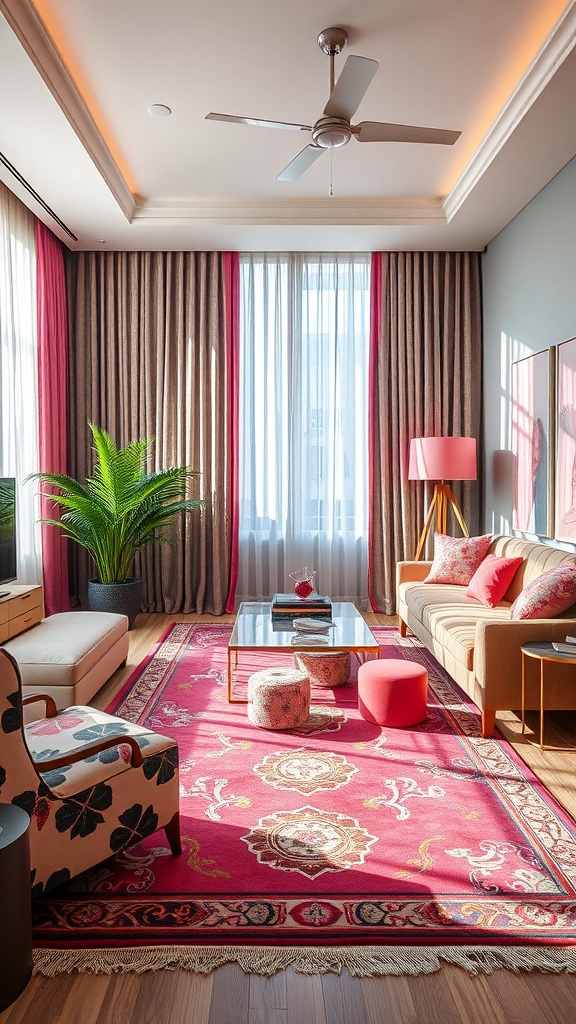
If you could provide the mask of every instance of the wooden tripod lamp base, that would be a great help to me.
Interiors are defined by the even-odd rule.
[[[476,438],[460,437],[427,437],[411,439],[408,478],[412,480],[433,480],[442,482],[436,482],[434,492],[415,554],[415,560],[419,560],[435,517],[435,532],[446,534],[448,509],[452,508],[455,517],[465,537],[470,536],[452,489],[444,480],[473,480],[477,479],[476,458]]]
[[[465,537],[469,536],[468,530],[465,523],[453,492],[449,484],[443,483],[436,483],[434,493],[429,508],[425,524],[420,536],[414,560],[419,560],[432,524],[434,514],[436,515],[435,532],[446,534],[448,506],[450,505]]]

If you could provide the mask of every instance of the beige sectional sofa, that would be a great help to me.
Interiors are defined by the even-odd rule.
[[[518,710],[521,705],[521,645],[530,641],[547,640],[564,640],[567,634],[576,635],[576,605],[559,618],[510,620],[510,607],[523,588],[542,573],[559,564],[568,563],[576,564],[576,556],[556,548],[507,536],[493,536],[489,551],[496,555],[524,558],[501,604],[492,609],[466,596],[466,586],[422,583],[429,571],[431,562],[400,562],[397,566],[397,606],[401,636],[406,636],[407,628],[417,636],[481,710],[483,736],[492,736],[496,710]],[[546,673],[546,709],[576,709],[576,667],[548,662]],[[539,685],[539,662],[530,657],[526,662],[526,708],[540,708]]]

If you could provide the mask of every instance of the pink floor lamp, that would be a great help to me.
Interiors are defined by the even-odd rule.
[[[427,437],[411,439],[408,478],[412,480],[436,481],[434,492],[428,511],[426,521],[419,540],[414,560],[419,560],[435,514],[437,533],[446,533],[448,506],[450,505],[465,537],[470,536],[453,492],[446,480],[477,480],[476,449],[476,438],[451,436],[449,437]]]

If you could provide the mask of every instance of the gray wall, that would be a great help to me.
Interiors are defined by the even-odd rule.
[[[511,448],[511,419],[510,396],[512,362],[576,336],[576,158],[574,158],[489,245],[483,259],[484,354],[484,520],[486,532],[512,534],[512,461],[509,452]],[[564,543],[558,546],[571,550],[576,546]]]

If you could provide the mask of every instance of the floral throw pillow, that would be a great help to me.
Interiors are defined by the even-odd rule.
[[[492,554],[487,554],[474,574],[467,590],[467,596],[475,599],[488,607],[495,607],[501,602],[519,567],[524,559],[520,556],[515,557],[499,556]]]
[[[433,583],[454,584],[467,586],[470,582],[480,564],[487,554],[492,539],[491,535],[466,538],[456,538],[441,534],[434,534],[434,559],[429,573],[424,582]]]
[[[543,573],[529,584],[518,596],[511,607],[510,615],[513,620],[540,618],[550,618],[559,615],[576,603],[576,565],[565,564],[557,566]]]

